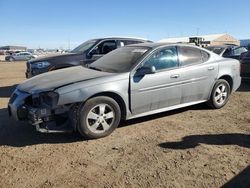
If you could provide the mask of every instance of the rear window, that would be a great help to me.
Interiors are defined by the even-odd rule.
[[[218,47],[206,47],[206,49],[211,51],[219,55],[223,52],[224,48]]]

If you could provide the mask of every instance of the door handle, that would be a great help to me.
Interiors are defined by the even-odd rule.
[[[177,74],[175,75],[171,75],[170,78],[179,78],[181,76]]]
[[[216,69],[213,67],[209,67],[208,70],[210,71]]]

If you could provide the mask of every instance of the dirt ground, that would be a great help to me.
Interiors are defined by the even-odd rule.
[[[16,85],[24,81],[25,63],[21,62],[10,63],[0,62],[0,187],[19,187],[105,187],[200,187],[250,187],[250,87],[250,83],[243,83],[238,91],[232,95],[229,102],[222,110],[210,110],[203,104],[125,122],[109,136],[102,139],[85,141],[77,133],[71,134],[41,134],[36,132],[34,128],[24,123],[18,123],[9,119],[6,107],[11,93]]]

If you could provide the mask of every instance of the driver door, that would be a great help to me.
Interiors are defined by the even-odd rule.
[[[181,98],[181,86],[179,83],[180,72],[179,71],[179,62],[177,52],[177,48],[174,46],[170,47],[165,47],[155,51],[152,55],[143,62],[142,61],[141,67],[147,66],[155,68],[155,72],[151,74],[146,74],[138,77],[136,72],[132,75],[130,79],[131,87],[131,106],[132,114],[134,115],[142,113],[149,111],[172,106],[180,104]],[[138,72],[140,68],[136,70]]]

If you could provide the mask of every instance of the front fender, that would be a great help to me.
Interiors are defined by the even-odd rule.
[[[111,93],[113,93],[120,96],[123,100],[126,106],[127,109],[128,105],[129,93],[128,95],[129,87],[129,83],[128,79],[121,79],[123,80],[118,80],[116,81],[99,84],[88,86],[87,87],[84,83],[81,87],[76,85],[81,85],[81,83],[77,83],[57,89],[56,92],[59,93],[58,105],[74,104],[75,103],[83,102],[95,95],[106,92]],[[70,87],[71,88],[73,89],[71,91]]]

